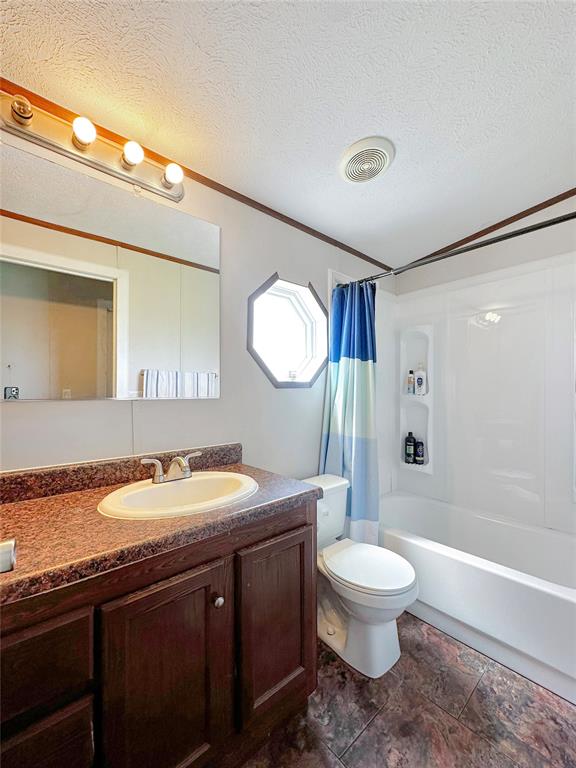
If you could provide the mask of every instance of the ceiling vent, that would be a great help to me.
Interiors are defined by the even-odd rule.
[[[394,145],[388,139],[376,136],[360,140],[351,145],[344,153],[341,160],[340,171],[345,180],[356,183],[369,181],[382,174],[391,164],[395,155]]]

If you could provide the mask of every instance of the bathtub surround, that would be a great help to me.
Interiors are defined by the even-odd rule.
[[[322,643],[318,650],[318,688],[311,698],[306,715],[296,717],[285,726],[274,731],[269,741],[243,768],[380,768],[386,765],[417,768],[567,768],[576,765],[576,707],[552,694],[409,614],[404,614],[398,622],[402,656],[397,665],[380,680],[370,680],[350,668]]]
[[[574,405],[574,319],[576,292],[576,250],[571,253],[397,297],[396,326],[399,332],[428,323],[434,329],[434,415],[437,428],[428,449],[435,454],[434,474],[398,474],[397,489],[443,500],[452,505],[524,525],[548,528],[567,533],[576,533]],[[499,315],[499,323],[487,322],[486,315]]]
[[[331,474],[346,478],[350,484],[347,513],[350,537],[356,541],[377,544],[379,511],[378,455],[375,406],[375,372],[376,362],[375,303],[376,287],[374,283],[352,283],[338,286],[333,290],[330,313],[330,349],[325,398],[323,431],[320,458],[320,474]]]

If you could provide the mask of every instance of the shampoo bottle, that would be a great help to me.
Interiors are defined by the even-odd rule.
[[[419,363],[418,368],[415,373],[415,394],[421,396],[425,395],[427,392],[427,376],[423,363]]]
[[[415,394],[415,381],[414,370],[410,369],[407,377],[406,384],[406,394],[413,395]]]
[[[405,454],[404,459],[406,464],[415,464],[415,447],[416,441],[414,437],[412,432],[409,432],[407,437],[405,439]]]
[[[425,459],[425,450],[424,441],[417,439],[415,445],[415,464],[420,465],[424,465]]]

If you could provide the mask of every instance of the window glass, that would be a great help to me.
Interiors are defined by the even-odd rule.
[[[251,296],[249,302],[249,330],[248,349],[275,386],[308,386],[315,380],[326,363],[327,351],[327,318],[325,310],[311,287],[291,283],[274,276]]]

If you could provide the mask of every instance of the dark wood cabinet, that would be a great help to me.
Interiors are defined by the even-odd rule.
[[[228,737],[233,728],[234,616],[233,568],[232,557],[183,574],[104,605],[101,610],[103,639],[102,658],[104,760],[106,768],[171,768],[204,765]]]
[[[316,684],[316,664],[315,643],[309,640],[316,637],[315,558],[315,530],[308,526],[239,551],[237,557],[238,588],[239,596],[241,718],[242,726],[247,724],[294,691],[300,689],[311,693]]]
[[[69,702],[88,689],[93,677],[93,608],[83,608],[4,637],[1,643],[1,691],[2,698],[1,719],[4,723],[30,712],[43,713],[47,710]]]
[[[91,697],[86,697],[29,727],[17,735],[3,742],[1,752],[1,768],[78,768],[92,768],[94,756],[94,740],[92,702]]]
[[[3,723],[2,768],[61,768],[236,768],[261,744],[274,726],[304,706],[316,683],[316,502],[308,502],[263,519],[252,521],[233,533],[177,548],[8,606],[2,616],[2,676],[1,707]]]

